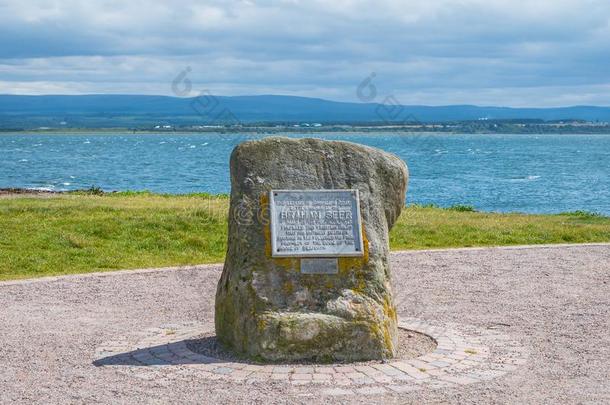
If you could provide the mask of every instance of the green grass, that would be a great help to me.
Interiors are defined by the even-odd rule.
[[[200,194],[184,196],[160,195],[143,192],[131,192],[97,195],[91,191],[45,197],[14,196],[0,199],[0,280],[108,270],[218,262],[223,260],[226,246],[228,202],[227,196],[215,196]],[[610,242],[610,218],[581,211],[556,215],[501,214],[476,212],[470,206],[458,206],[446,209],[433,206],[411,206],[406,208],[390,235],[392,249],[410,249],[523,244],[558,243]]]
[[[390,242],[392,249],[410,249],[456,247],[517,245],[567,243],[610,242],[610,218],[598,214],[579,211],[554,215],[529,215],[518,213],[501,214],[474,211],[468,206],[458,206],[445,209],[432,206],[412,206],[404,210],[399,221],[390,234]]]

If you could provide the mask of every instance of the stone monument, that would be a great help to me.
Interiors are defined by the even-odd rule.
[[[396,221],[404,204],[408,174],[406,166],[398,157],[380,150],[348,142],[273,137],[239,144],[230,156],[231,190],[228,247],[224,268],[216,293],[215,323],[217,337],[225,347],[249,357],[274,361],[310,360],[324,362],[391,358],[396,354],[397,334],[397,319],[390,283],[388,232]]]

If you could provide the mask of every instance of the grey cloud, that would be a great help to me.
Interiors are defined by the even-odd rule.
[[[610,84],[606,68],[609,64],[610,2],[589,0],[532,0],[526,3],[501,0],[424,1],[189,1],[168,2],[162,1],[0,1],[0,92],[16,93],[22,91],[42,93],[51,89],[71,93],[124,92],[169,94],[169,82],[186,66],[192,66],[191,78],[196,85],[224,94],[249,94],[280,93],[355,100],[354,90],[362,78],[375,70],[379,89],[386,94],[401,94],[404,100],[428,104],[467,103],[514,104],[537,106],[571,101],[610,104],[605,92]]]

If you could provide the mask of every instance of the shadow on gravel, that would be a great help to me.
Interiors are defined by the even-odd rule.
[[[313,358],[290,362],[280,361],[263,361],[256,359],[242,357],[224,347],[212,332],[208,332],[197,337],[154,346],[142,347],[132,351],[117,353],[121,348],[109,343],[105,352],[102,348],[101,354],[108,355],[92,362],[95,367],[120,365],[125,366],[151,366],[224,363],[228,362],[252,365],[308,365],[328,363],[327,359],[323,361]],[[433,338],[423,333],[400,327],[398,337],[399,344],[397,358],[402,359],[410,359],[425,355],[434,351],[437,345]],[[332,364],[352,364],[348,361],[336,361]]]
[[[185,345],[190,346],[194,344],[204,346],[216,346],[217,342],[215,336],[210,336],[197,339],[189,339],[156,346],[145,347],[131,351],[108,356],[93,361],[93,365],[97,367],[118,365],[129,366],[144,366],[174,365],[193,364],[207,364],[226,361],[226,360],[204,357],[190,351],[185,351]]]

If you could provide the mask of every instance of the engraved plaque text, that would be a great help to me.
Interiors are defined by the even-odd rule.
[[[272,257],[326,257],[363,256],[362,234],[358,190],[271,190],[270,195]]]

